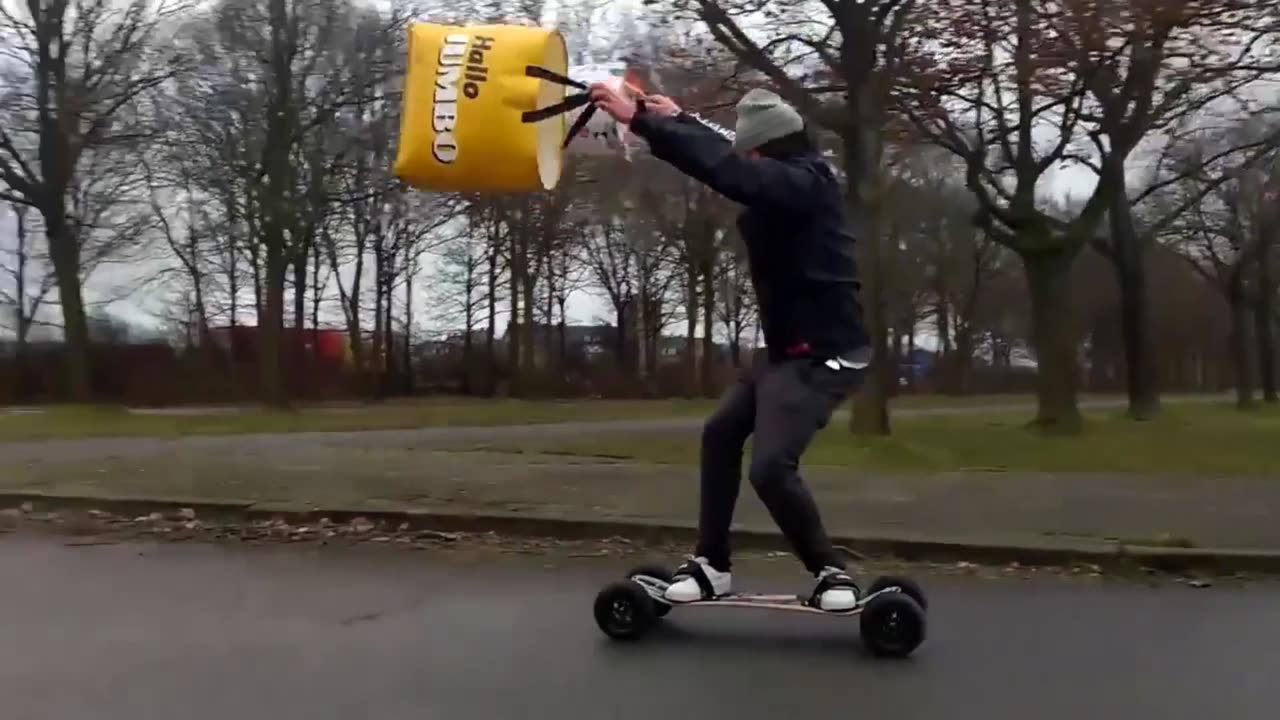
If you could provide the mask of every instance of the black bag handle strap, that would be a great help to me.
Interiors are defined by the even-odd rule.
[[[568,130],[562,145],[562,149],[567,148],[570,143],[583,129],[597,110],[596,105],[589,105],[578,117],[573,124]]]
[[[527,65],[525,71],[527,76],[536,78],[585,91],[589,89],[588,85],[582,82],[574,80],[568,77],[542,67],[534,65]]]
[[[569,112],[583,106],[587,106],[568,130],[562,145],[562,149],[567,147],[589,122],[597,110],[596,105],[590,105],[589,85],[536,65],[527,65],[524,72],[528,76],[585,91],[567,96],[563,101],[549,106],[522,113],[522,122],[527,123],[540,122]]]
[[[589,103],[591,97],[586,93],[578,93],[570,96],[560,102],[546,107],[528,111],[522,112],[522,121],[526,123],[539,122],[571,111]]]

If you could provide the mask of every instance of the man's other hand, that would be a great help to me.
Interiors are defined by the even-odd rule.
[[[616,121],[625,125],[629,125],[635,114],[636,108],[634,101],[605,84],[597,82],[592,84],[589,91],[591,100],[596,106],[612,117]]]
[[[669,117],[677,115],[681,112],[681,108],[672,100],[668,97],[661,95],[646,95],[643,99],[646,109],[661,116]]]

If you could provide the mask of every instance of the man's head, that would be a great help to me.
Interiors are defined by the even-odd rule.
[[[783,156],[805,151],[811,147],[805,128],[804,120],[798,112],[774,93],[761,89],[753,89],[744,95],[736,106],[737,117],[734,148],[752,155]]]

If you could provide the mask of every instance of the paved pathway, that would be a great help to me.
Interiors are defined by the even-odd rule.
[[[511,441],[572,436],[587,434],[687,431],[696,433],[705,419],[698,417],[674,417],[654,419],[551,423],[505,426],[461,427],[435,427],[394,430],[215,435],[171,438],[127,437],[0,442],[0,465],[54,457],[70,459],[153,455],[188,448],[207,448],[231,450],[246,448],[297,448],[330,447],[369,448],[412,447],[427,448],[500,440]],[[1033,407],[1025,402],[1009,403],[996,401],[991,404],[925,408],[903,408],[894,410],[894,417],[910,417],[977,414],[1003,411],[1032,411]],[[1080,402],[1081,408],[1104,409],[1124,407],[1123,399],[1108,398]],[[1206,402],[1218,399],[1214,396],[1190,396],[1173,402]],[[847,418],[846,408],[833,423]]]
[[[698,498],[697,467],[652,465],[587,458],[423,450],[415,446],[353,448],[338,444],[302,449],[249,444],[231,451],[203,446],[148,456],[78,459],[58,455],[44,460],[0,465],[0,491],[106,497],[178,498],[342,509],[514,514],[520,516],[687,525],[695,521]],[[806,467],[804,471],[833,534],[899,536],[958,542],[1026,545],[1190,542],[1198,547],[1280,549],[1280,483],[1266,477],[1222,478],[1155,477],[1136,475],[972,472],[909,476],[880,475],[850,468]],[[735,520],[745,528],[773,530],[772,522],[746,481]]]

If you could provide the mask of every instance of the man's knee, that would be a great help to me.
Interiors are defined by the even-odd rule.
[[[796,474],[797,463],[791,458],[782,453],[764,453],[753,457],[748,472],[749,481],[758,494],[766,495],[784,488]]]
[[[727,450],[740,449],[745,444],[746,434],[742,431],[741,424],[737,419],[727,414],[719,413],[712,416],[704,423],[701,440],[703,449],[720,450]]]

